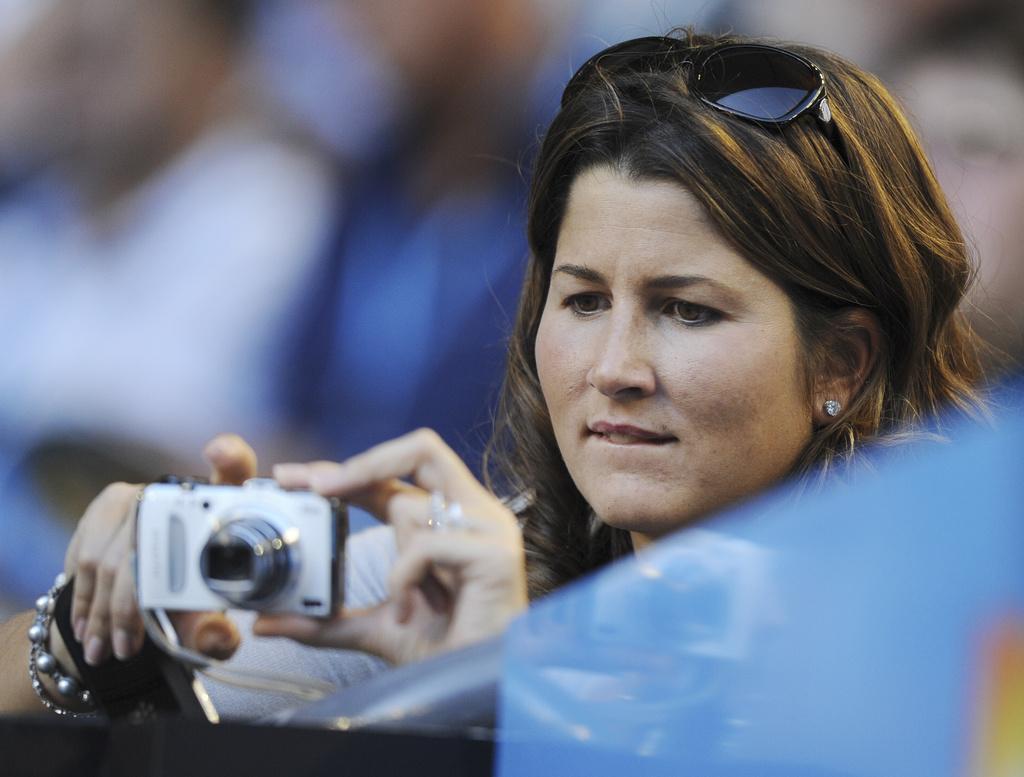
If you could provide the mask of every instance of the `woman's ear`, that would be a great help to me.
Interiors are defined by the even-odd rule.
[[[881,353],[882,345],[882,331],[877,317],[868,309],[857,307],[849,307],[837,314],[833,320],[833,327],[828,339],[828,350],[821,362],[822,366],[814,384],[812,415],[815,425],[822,426],[830,423],[842,415],[844,410],[850,406],[865,383]]]

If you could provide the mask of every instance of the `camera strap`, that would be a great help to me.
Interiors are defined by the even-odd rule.
[[[316,701],[329,695],[336,690],[332,684],[311,678],[251,670],[244,671],[182,646],[172,622],[164,609],[142,610],[142,619],[147,633],[155,645],[165,654],[183,666],[200,673],[213,680],[248,690],[269,692],[288,695],[304,702]]]

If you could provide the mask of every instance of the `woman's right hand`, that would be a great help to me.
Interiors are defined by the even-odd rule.
[[[113,655],[122,660],[132,657],[141,649],[145,634],[136,598],[134,572],[131,561],[134,536],[135,505],[141,486],[117,482],[109,486],[89,505],[72,538],[65,557],[65,574],[75,577],[71,619],[75,637],[82,645],[87,664],[98,665]],[[180,612],[170,615],[184,646],[217,658],[227,658],[237,649],[240,639],[236,627],[222,612]],[[236,435],[221,435],[210,442],[203,452],[212,465],[211,481],[215,483],[239,484],[256,473],[256,457],[252,449]]]
[[[367,510],[393,527],[398,553],[389,578],[389,600],[365,610],[341,610],[332,618],[311,618],[294,614],[261,614],[252,628],[257,636],[285,636],[315,646],[353,649],[373,653],[397,664],[419,660],[442,651],[459,648],[501,633],[529,605],[522,535],[514,513],[479,482],[452,449],[433,431],[422,429],[380,444],[342,463],[322,462],[277,465],[273,471],[284,488],[310,488],[325,496],[338,497]],[[458,504],[458,520],[443,526],[438,524],[447,508]]]

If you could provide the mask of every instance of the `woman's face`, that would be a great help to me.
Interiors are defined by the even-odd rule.
[[[677,184],[647,180],[634,181],[605,166],[582,172],[573,185],[558,242],[549,291],[536,339],[536,358],[541,386],[561,453],[579,490],[604,523],[631,531],[637,544],[687,524],[697,517],[756,492],[787,474],[811,436],[812,416],[793,309],[783,290],[749,263],[720,236],[697,200]]]

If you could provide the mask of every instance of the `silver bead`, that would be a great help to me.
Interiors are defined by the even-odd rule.
[[[51,599],[49,596],[44,594],[37,599],[35,603],[35,608],[38,613],[45,614],[49,612]]]
[[[88,690],[82,690],[79,695],[79,701],[84,705],[89,706],[93,706],[93,698],[91,692]]]
[[[75,679],[67,676],[61,676],[57,682],[57,689],[60,694],[66,698],[73,698],[79,693],[79,685]]]
[[[65,573],[61,571],[56,577],[54,583],[54,588],[63,588],[67,583],[68,579]]]
[[[28,637],[31,642],[38,644],[43,642],[48,637],[48,629],[43,624],[36,622],[28,629]]]
[[[57,663],[54,656],[42,650],[36,657],[36,667],[40,673],[50,675],[57,667]]]

